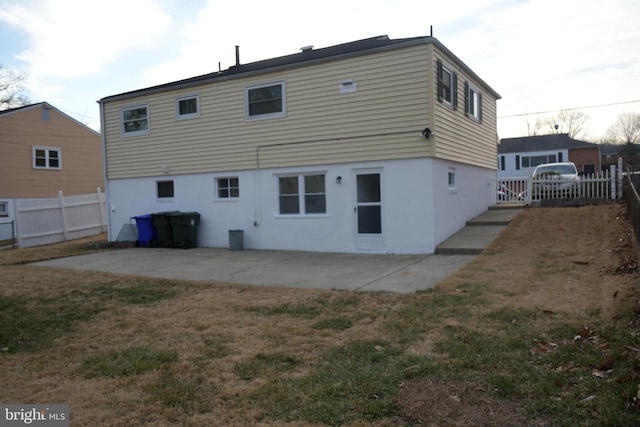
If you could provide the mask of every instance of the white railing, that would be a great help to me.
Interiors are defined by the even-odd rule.
[[[21,199],[15,199],[15,211],[18,246],[23,247],[36,246],[81,238],[99,234],[106,231],[107,224],[106,219],[106,197],[98,188],[96,194],[91,194],[65,197],[61,190],[57,198]]]
[[[579,176],[576,182],[560,181],[556,179],[540,178],[533,179],[532,175],[527,178],[503,178],[497,180],[497,193],[496,197],[497,203],[530,203],[534,201],[553,199],[579,199],[602,200],[616,200],[622,198],[622,166],[612,165],[609,170],[589,175]]]

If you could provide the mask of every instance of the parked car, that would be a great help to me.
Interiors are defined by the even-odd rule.
[[[553,163],[538,165],[535,169],[532,176],[532,198],[553,198],[574,197],[578,192],[580,183],[577,169],[574,163],[570,162],[563,162],[559,163]]]

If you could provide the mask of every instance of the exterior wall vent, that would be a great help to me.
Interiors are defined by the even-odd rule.
[[[308,46],[304,46],[299,49],[303,52],[304,52],[313,50],[314,46],[312,45],[306,45]]]
[[[341,82],[339,89],[340,94],[356,92],[357,90],[357,84],[354,80],[350,79]]]

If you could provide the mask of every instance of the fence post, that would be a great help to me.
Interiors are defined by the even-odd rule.
[[[620,156],[620,158],[618,158],[618,189],[619,187],[618,198],[622,200],[623,194],[623,160]]]
[[[102,193],[100,187],[97,187],[98,207],[99,207],[101,223],[102,230],[103,232],[107,231],[107,222],[105,217],[106,205],[106,200],[105,198],[104,205],[104,209],[103,206],[103,202]]]
[[[63,236],[64,241],[68,241],[68,232],[67,219],[65,209],[64,199],[62,190],[60,190],[58,194],[59,201],[61,214],[62,218]]]
[[[611,200],[615,200],[617,198],[616,185],[616,166],[614,165],[610,165],[610,182],[611,196]]]

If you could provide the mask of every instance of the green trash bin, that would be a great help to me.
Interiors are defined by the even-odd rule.
[[[166,212],[162,212],[151,214],[152,224],[156,232],[156,245],[159,247],[164,247],[166,248],[173,247],[173,242],[174,240],[172,228],[170,222],[169,216],[179,213],[178,211],[168,211]]]
[[[197,247],[197,238],[200,215],[198,212],[180,212],[168,215],[173,235],[173,243],[175,247],[186,249]]]

